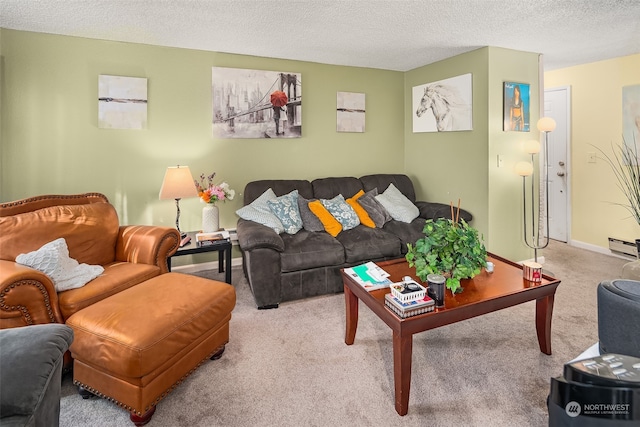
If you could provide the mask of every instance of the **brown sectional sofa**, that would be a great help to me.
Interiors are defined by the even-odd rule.
[[[244,206],[251,204],[270,187],[278,197],[298,189],[298,194],[306,199],[330,199],[341,193],[346,200],[361,190],[366,192],[376,188],[381,195],[392,182],[419,210],[419,216],[410,223],[393,220],[389,221],[381,228],[372,228],[361,225],[339,233],[335,238],[326,232],[301,230],[294,234],[278,233],[269,227],[250,220],[239,218],[237,226],[238,239],[243,258],[243,267],[258,308],[275,308],[282,302],[319,295],[341,292],[343,288],[340,272],[341,268],[357,265],[367,261],[378,261],[403,257],[407,250],[406,243],[412,243],[421,237],[425,221],[441,217],[450,217],[450,205],[417,201],[413,184],[408,176],[400,174],[377,174],[360,177],[332,177],[313,180],[264,180],[251,182],[244,188]],[[459,216],[469,223],[473,215],[461,209]]]

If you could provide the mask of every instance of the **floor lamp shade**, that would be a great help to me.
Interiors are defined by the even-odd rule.
[[[551,132],[555,130],[556,126],[556,122],[553,118],[549,117],[541,117],[537,123],[537,127],[539,131],[544,132]]]

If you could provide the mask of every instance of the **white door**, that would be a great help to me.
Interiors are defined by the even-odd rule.
[[[548,168],[549,194],[549,225],[548,236],[553,239],[564,242],[568,242],[569,218],[569,202],[570,198],[568,193],[570,173],[569,157],[570,125],[570,87],[561,87],[545,90],[544,100],[544,115],[553,118],[556,122],[556,129],[548,134],[549,160]]]

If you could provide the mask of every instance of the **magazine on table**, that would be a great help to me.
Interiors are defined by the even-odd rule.
[[[379,289],[388,288],[393,282],[388,279],[389,274],[376,264],[373,262],[367,262],[367,263],[344,269],[344,272],[361,285],[368,291]]]

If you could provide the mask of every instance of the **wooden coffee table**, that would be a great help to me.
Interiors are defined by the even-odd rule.
[[[544,274],[540,284],[524,280],[521,266],[515,263],[489,253],[488,259],[495,264],[493,273],[482,272],[473,279],[461,281],[464,292],[454,295],[447,289],[444,308],[437,308],[431,312],[404,319],[400,318],[384,305],[384,295],[389,292],[388,288],[369,292],[342,271],[346,308],[346,322],[345,343],[351,346],[354,342],[358,320],[358,300],[362,301],[393,330],[394,381],[395,385],[395,408],[399,415],[406,415],[408,411],[412,356],[412,338],[413,334],[450,324],[536,299],[536,328],[540,351],[548,355],[551,355],[551,323],[555,291],[561,281]],[[410,268],[404,259],[376,263],[390,274],[390,281],[399,282],[405,276],[410,276],[420,283],[414,268]]]

